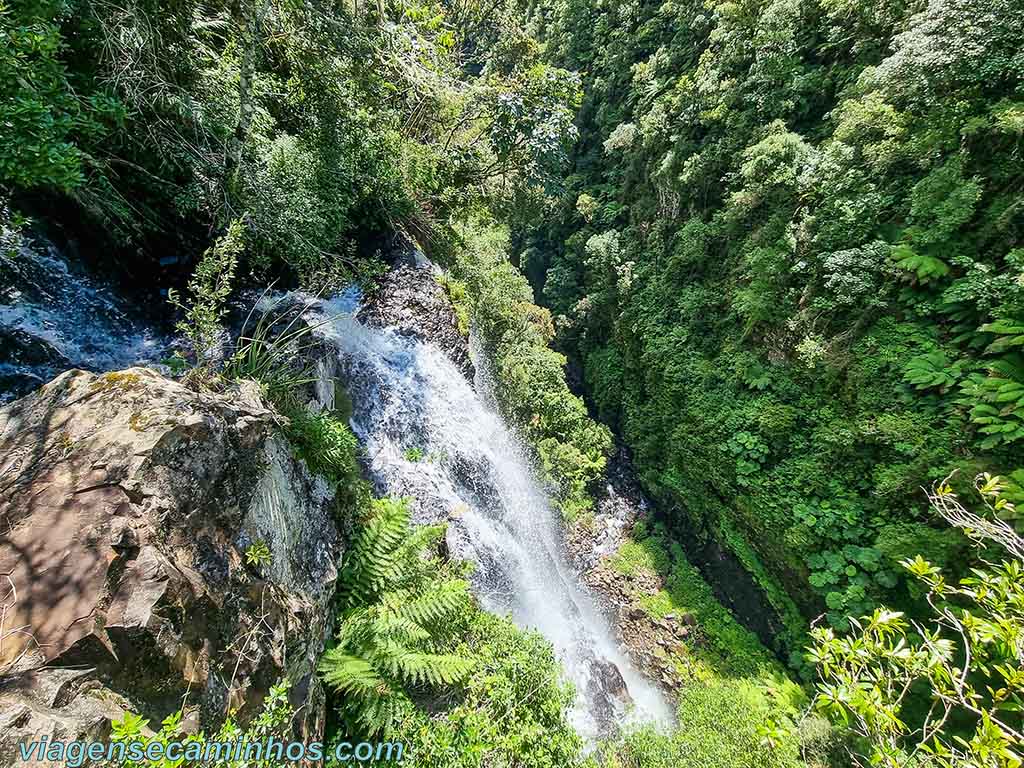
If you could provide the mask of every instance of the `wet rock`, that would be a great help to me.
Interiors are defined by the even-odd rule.
[[[50,343],[44,339],[33,335],[20,328],[0,326],[0,358],[11,364],[37,366],[56,366],[67,362],[61,353]]]
[[[0,366],[0,404],[10,402],[31,392],[43,385],[46,381],[35,372],[15,368],[13,370],[5,366]]]
[[[197,393],[150,370],[137,368],[103,375],[70,370],[31,395],[0,410],[0,574],[9,573],[17,596],[0,581],[0,601],[6,600],[8,626],[25,626],[26,632],[6,639],[0,651],[0,672],[8,675],[0,693],[0,712],[22,711],[9,727],[0,726],[0,752],[20,738],[88,733],[118,709],[129,707],[156,721],[179,708],[186,691],[205,726],[218,722],[230,707],[244,720],[259,708],[269,687],[283,677],[313,680],[301,694],[299,734],[317,738],[323,725],[324,695],[312,672],[326,640],[339,548],[331,489],[296,460],[278,432],[278,416],[264,404],[254,386],[244,386],[220,395]],[[257,540],[266,543],[272,559],[258,569],[245,563],[244,549]],[[88,671],[68,682],[57,675],[72,669]]]
[[[632,702],[626,683],[619,668],[612,662],[606,659],[595,657],[590,661],[590,677],[587,684],[586,694],[591,704],[590,709],[595,715],[602,730],[610,734],[613,730],[617,720]]]
[[[650,616],[640,602],[640,598],[653,596],[666,586],[660,574],[642,571],[624,574],[609,566],[608,560],[620,547],[638,522],[649,514],[649,506],[633,476],[628,457],[622,449],[609,462],[604,490],[596,498],[596,507],[593,517],[569,526],[566,530],[566,546],[572,562],[583,580],[596,594],[616,620],[619,639],[634,662],[665,690],[674,692],[681,682],[674,659],[686,656],[686,647],[679,644],[679,638],[688,638],[689,632],[673,613],[660,618]]]
[[[420,249],[410,239],[398,240],[393,257],[394,265],[387,273],[380,277],[357,316],[359,320],[373,326],[395,328],[399,333],[438,345],[468,379],[473,380],[474,369],[470,358],[468,337],[460,333],[457,315],[445,290],[438,281],[439,270],[427,260]]]

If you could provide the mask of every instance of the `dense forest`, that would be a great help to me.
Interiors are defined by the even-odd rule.
[[[955,472],[957,488],[984,470],[1007,476],[1012,499],[1022,498],[1022,285],[1021,18],[1008,3],[777,3],[766,4],[564,4],[546,13],[544,30],[551,59],[588,75],[577,144],[558,215],[522,235],[523,264],[556,317],[560,343],[580,362],[589,397],[603,420],[619,429],[636,452],[646,483],[675,508],[680,526],[707,529],[761,564],[767,586],[784,612],[790,598],[804,617],[823,612],[837,629],[881,599],[904,605],[912,598],[898,562],[920,552],[942,566],[963,557],[962,538],[935,525],[919,487]]]
[[[240,379],[258,380],[296,455],[332,487],[349,545],[339,564],[332,640],[317,669],[329,692],[328,738],[403,738],[413,766],[587,766],[591,768],[899,766],[1013,768],[1024,764],[1024,368],[1024,10],[1018,0],[667,0],[339,0],[0,0],[0,244],[8,261],[35,238],[72,239],[115,279],[157,300],[186,342],[165,365],[190,388],[213,393]],[[608,559],[609,569],[632,586],[648,577],[660,586],[640,602],[648,617],[693,616],[698,629],[669,662],[685,682],[670,693],[677,716],[672,726],[634,723],[587,745],[568,717],[576,692],[560,675],[558,658],[543,636],[483,610],[470,589],[470,567],[439,554],[444,525],[413,526],[407,499],[376,498],[362,474],[360,446],[344,415],[304,409],[291,324],[277,341],[259,336],[218,359],[230,298],[270,284],[328,296],[353,282],[369,290],[386,270],[380,243],[400,230],[445,271],[438,279],[489,366],[498,408],[524,442],[567,531],[590,531],[608,463],[622,444],[655,510]],[[691,548],[709,540],[740,562],[772,616],[773,638],[758,637],[717,601]],[[292,716],[284,680],[251,723],[223,722],[220,734],[285,732]],[[180,717],[146,729],[140,716],[114,723],[114,739],[172,740],[181,733]],[[245,557],[259,570],[270,555],[253,543]]]

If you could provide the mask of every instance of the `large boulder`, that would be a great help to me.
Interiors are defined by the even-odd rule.
[[[397,235],[390,247],[391,268],[376,279],[374,289],[370,291],[357,317],[360,321],[372,326],[394,328],[398,333],[437,345],[455,364],[469,380],[473,380],[474,368],[470,355],[469,338],[460,330],[458,317],[449,295],[439,280],[442,273],[438,267],[427,260],[421,249],[408,237]]]
[[[340,545],[332,489],[297,460],[280,434],[278,415],[262,401],[253,384],[219,394],[197,393],[150,370],[135,368],[101,375],[72,370],[0,411],[0,664],[0,764],[10,760],[18,740],[98,735],[123,708],[130,707],[156,720],[184,705],[196,723],[211,727],[233,708],[243,721],[258,708],[269,687],[285,676],[291,679],[298,737],[318,738],[323,726],[324,696],[314,670],[328,633]],[[265,545],[270,557],[248,563],[245,552],[255,544]]]

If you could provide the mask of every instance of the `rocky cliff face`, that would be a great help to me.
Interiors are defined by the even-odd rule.
[[[243,719],[257,707],[270,686],[286,675],[291,681],[299,735],[313,739],[323,727],[324,696],[313,670],[326,639],[340,547],[332,490],[293,456],[278,429],[278,417],[250,386],[217,395],[197,393],[144,368],[100,375],[72,370],[0,412],[0,763],[7,763],[20,740],[104,735],[110,719],[127,707],[157,719],[185,704],[187,717],[206,725],[222,717],[228,708],[238,708]],[[248,564],[244,552],[258,541],[265,544],[271,559]]]
[[[437,279],[440,269],[428,261],[417,245],[406,237],[398,235],[390,248],[391,268],[376,279],[376,285],[358,315],[359,320],[371,326],[393,328],[400,334],[438,345],[469,380],[473,379],[474,367],[470,357],[469,339],[460,332],[456,313],[449,297]]]

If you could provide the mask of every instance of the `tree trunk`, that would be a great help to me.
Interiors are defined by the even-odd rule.
[[[251,126],[253,109],[252,96],[252,82],[255,66],[256,50],[258,42],[258,14],[256,5],[259,0],[239,0],[240,42],[241,52],[239,86],[239,114],[228,158],[228,168],[229,174],[235,171],[241,162],[242,152]]]

